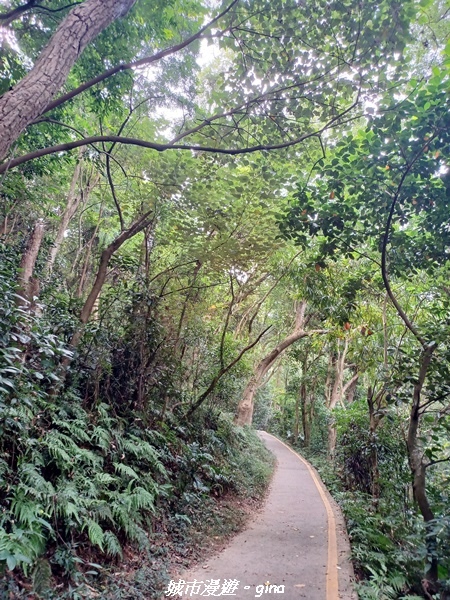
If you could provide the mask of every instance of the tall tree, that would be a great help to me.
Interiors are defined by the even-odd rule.
[[[306,315],[307,304],[304,300],[297,303],[295,314],[295,323],[291,332],[284,338],[265,356],[256,365],[253,373],[245,388],[241,399],[238,405],[237,412],[235,418],[235,423],[240,426],[251,425],[253,417],[255,394],[263,382],[264,378],[277,360],[289,347],[300,339],[318,334],[322,334],[327,332],[327,330],[319,329],[307,329],[307,325],[311,319],[311,315]]]
[[[434,68],[432,78],[425,84],[413,83],[414,88],[406,99],[395,108],[389,96],[381,107],[381,114],[371,118],[365,129],[356,132],[340,142],[328,160],[321,161],[322,176],[311,186],[302,186],[283,226],[286,235],[295,237],[302,244],[309,235],[321,239],[319,260],[335,260],[338,252],[357,257],[365,243],[369,253],[379,250],[379,270],[387,296],[416,346],[415,359],[408,367],[414,372],[414,383],[408,385],[413,372],[398,374],[405,388],[410,387],[410,405],[407,447],[415,498],[428,530],[427,538],[429,567],[426,577],[435,584],[438,578],[438,563],[435,550],[437,541],[431,525],[435,517],[427,492],[426,477],[427,468],[433,464],[425,452],[420,435],[420,423],[423,416],[434,405],[448,411],[448,387],[442,382],[447,369],[448,344],[442,336],[448,325],[442,320],[439,327],[426,322],[414,322],[420,318],[420,311],[413,312],[404,307],[392,280],[404,280],[420,271],[439,278],[442,269],[447,269],[450,244],[447,214],[449,183],[447,160],[450,149],[450,131],[448,114],[448,79],[445,71]],[[430,281],[429,302],[435,305],[436,316],[442,315],[440,305],[446,302],[444,289],[439,290]]]

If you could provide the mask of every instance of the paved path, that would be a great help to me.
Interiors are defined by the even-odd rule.
[[[211,596],[241,600],[259,597],[267,599],[274,596],[282,600],[354,600],[350,584],[351,568],[348,559],[348,545],[341,515],[311,467],[287,446],[269,434],[261,431],[260,435],[277,460],[277,467],[265,506],[247,528],[233,539],[228,547],[202,567],[198,567],[183,576],[185,582],[203,581],[202,586],[185,588],[183,596],[201,599],[209,594],[204,592],[206,584],[213,586],[212,580],[220,580],[220,588],[211,587]],[[226,590],[235,594],[225,595]]]

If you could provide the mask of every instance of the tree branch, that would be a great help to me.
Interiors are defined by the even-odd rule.
[[[121,72],[146,65],[149,65],[177,52],[185,48],[202,37],[204,32],[210,28],[219,20],[229,12],[240,0],[234,0],[231,4],[218,15],[197,32],[182,42],[159,52],[151,56],[127,63],[122,63],[104,72],[51,102],[47,106],[42,114],[44,114],[50,111],[99,83]]]
[[[0,13],[0,21],[3,21],[2,26],[5,27],[12,23],[13,21],[18,19],[21,15],[30,10],[34,8],[40,9],[45,11],[49,13],[57,13],[70,8],[77,5],[81,4],[81,2],[74,2],[60,8],[52,9],[42,5],[36,4],[37,0],[29,0],[28,2],[7,12]]]
[[[229,273],[230,282],[231,300],[228,308],[224,325],[222,332],[220,343],[220,348],[219,352],[221,369],[225,368],[224,367],[224,353],[225,339],[228,328],[229,323],[232,312],[236,299],[234,290],[233,279],[233,274]]]
[[[410,320],[402,308],[394,295],[389,281],[387,267],[387,245],[396,205],[402,188],[407,176],[430,142],[430,139],[425,143],[407,166],[401,177],[395,193],[392,200],[383,238],[382,245],[382,255],[381,268],[382,276],[386,291],[398,314],[406,326],[420,343],[425,350],[428,348],[427,343]]]
[[[294,261],[303,251],[302,249],[292,257],[283,271],[280,276],[276,279],[274,283],[258,302],[251,307],[250,312],[255,309],[251,317],[248,322],[248,329],[250,334],[252,328],[253,322],[262,306],[265,301],[280,282],[288,272],[291,265]],[[238,329],[240,329],[244,326],[239,323]],[[247,313],[242,319],[243,322],[247,317]]]
[[[38,0],[30,0],[23,5],[4,13],[0,13],[0,20],[3,21],[2,26],[5,27],[18,18],[24,13],[33,8]]]
[[[450,461],[450,457],[446,457],[446,458],[436,460],[432,460],[428,463],[425,465],[425,469],[431,466],[444,462],[448,462]]]
[[[207,389],[197,400],[191,407],[188,411],[185,416],[190,417],[201,405],[211,393],[214,389],[221,378],[236,364],[240,361],[243,355],[254,347],[267,332],[273,326],[271,325],[261,332],[254,341],[241,350],[237,357],[226,366],[221,368],[211,382]]]
[[[115,187],[112,176],[111,169],[111,156],[109,152],[106,152],[105,148],[106,160],[106,172],[109,185],[113,199],[114,203],[116,207],[119,218],[120,223],[121,231],[124,231],[125,226],[123,217],[119,201],[116,192]]]
[[[45,148],[40,149],[17,158],[7,161],[0,166],[0,175],[9,169],[39,158],[52,154],[69,151],[78,148],[82,146],[105,142],[111,142],[137,146],[151,149],[161,152],[168,150],[186,150],[219,154],[232,155],[237,155],[251,153],[258,151],[267,151],[281,149],[294,146],[302,142],[307,139],[320,136],[326,130],[332,127],[340,122],[343,116],[349,113],[357,105],[358,100],[341,113],[331,119],[321,128],[313,132],[305,133],[294,139],[272,144],[260,144],[252,146],[240,148],[223,148],[211,146],[204,146],[192,144],[182,144],[160,143],[152,142],[136,138],[130,138],[113,135],[97,136],[93,136]]]

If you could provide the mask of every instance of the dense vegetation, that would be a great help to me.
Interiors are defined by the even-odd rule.
[[[271,462],[249,425],[267,428],[287,438],[317,464],[347,516],[361,599],[446,598],[450,592],[449,435],[450,428],[449,207],[450,189],[450,52],[448,7],[442,1],[360,1],[237,0],[222,4],[188,0],[9,1],[2,5],[0,71],[0,421],[0,567],[5,598],[157,598],[169,567],[168,549],[183,562],[201,521],[210,530],[237,526],[226,498],[262,496],[270,474]]]

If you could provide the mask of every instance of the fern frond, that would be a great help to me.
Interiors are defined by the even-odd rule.
[[[13,499],[11,503],[11,509],[15,517],[19,522],[22,527],[25,525],[29,527],[37,520],[37,515],[43,512],[41,505],[23,496],[19,492]]]
[[[111,441],[111,435],[109,431],[103,427],[97,426],[93,429],[91,436],[93,440],[95,440],[98,447],[105,451],[109,450],[110,445]]]
[[[105,502],[99,502],[94,506],[92,510],[98,521],[103,521],[107,520],[113,523],[113,517],[111,509],[109,505]]]
[[[90,540],[92,544],[98,546],[103,552],[103,546],[104,534],[103,530],[100,525],[96,522],[90,518],[87,523],[88,531],[88,535]]]
[[[110,557],[117,556],[122,557],[122,548],[120,543],[118,539],[114,533],[108,530],[104,532],[103,540],[105,551]]]
[[[50,588],[51,584],[51,575],[52,577],[51,567],[49,561],[43,558],[37,560],[32,574],[32,579],[33,591],[38,595],[42,595],[46,593]]]
[[[95,478],[96,480],[99,484],[108,485],[114,483],[118,481],[116,477],[114,477],[108,473],[102,472],[95,474]]]
[[[59,428],[67,432],[71,439],[76,440],[80,442],[89,442],[91,438],[90,432],[88,430],[88,423],[85,413],[81,413],[80,416],[85,418],[80,418],[68,419],[64,414],[64,418],[58,418],[54,415],[53,420],[54,424]]]
[[[34,464],[26,463],[21,466],[19,473],[21,474],[22,483],[26,483],[27,489],[23,488],[26,492],[36,498],[41,499],[48,498],[48,496],[53,496],[55,492],[53,485],[43,477]]]
[[[50,455],[53,459],[61,461],[64,465],[70,465],[72,461],[72,458],[61,445],[61,441],[48,434],[45,439],[45,445]]]
[[[154,501],[154,496],[150,492],[145,489],[141,487],[136,487],[133,492],[131,496],[131,505],[133,509],[138,510],[147,509],[153,511],[155,510]]]
[[[139,475],[130,466],[126,465],[123,463],[114,463],[114,467],[116,471],[117,472],[123,476],[126,476],[132,479],[136,479],[137,480],[139,479]]]
[[[159,458],[159,454],[156,449],[147,442],[135,436],[129,436],[129,439],[124,439],[123,444],[124,449],[138,458],[144,458],[151,461],[157,461]]]

